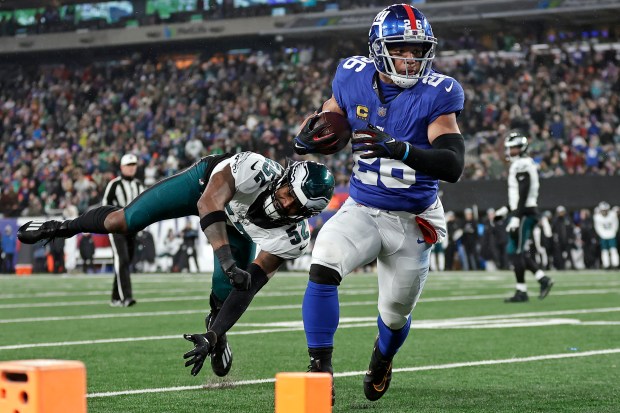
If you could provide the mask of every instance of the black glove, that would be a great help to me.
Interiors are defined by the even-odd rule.
[[[390,158],[400,160],[404,160],[409,145],[405,142],[396,140],[396,139],[372,125],[369,123],[367,129],[362,129],[354,131],[352,141],[352,152],[368,152],[359,156],[363,159],[374,158]]]
[[[321,132],[330,125],[326,123],[314,129],[314,126],[321,115],[317,114],[313,114],[308,120],[302,129],[294,139],[294,149],[297,154],[302,155],[313,153],[318,153],[318,148],[324,147],[335,142],[338,138],[333,132],[324,136],[320,136]]]
[[[211,354],[217,341],[217,336],[213,331],[209,331],[205,334],[184,334],[183,336],[185,339],[194,343],[194,349],[187,352],[183,355],[184,359],[192,358],[185,362],[185,367],[192,365],[191,375],[196,376],[200,371],[205,361]]]
[[[231,285],[236,289],[242,291],[246,291],[250,289],[251,283],[251,275],[246,271],[239,268],[234,264],[223,272],[228,276]]]
[[[224,272],[235,289],[242,291],[247,291],[251,285],[251,275],[246,271],[238,268],[233,258],[231,249],[229,244],[225,244],[216,250],[214,252],[217,257]]]

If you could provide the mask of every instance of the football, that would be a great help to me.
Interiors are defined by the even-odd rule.
[[[322,130],[319,136],[324,136],[333,133],[336,138],[318,149],[319,153],[326,155],[334,154],[345,148],[350,140],[352,135],[352,129],[346,117],[336,112],[326,111],[321,112],[312,129],[315,129],[327,124],[328,126]]]

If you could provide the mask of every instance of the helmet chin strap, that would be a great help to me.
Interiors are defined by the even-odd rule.
[[[405,78],[395,75],[389,75],[390,79],[393,81],[396,86],[403,88],[410,88],[414,86],[421,79],[419,78]]]

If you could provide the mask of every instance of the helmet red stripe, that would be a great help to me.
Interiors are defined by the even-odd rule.
[[[404,7],[408,15],[409,19],[411,23],[412,28],[418,27],[414,23],[416,19],[411,6],[405,4]]]

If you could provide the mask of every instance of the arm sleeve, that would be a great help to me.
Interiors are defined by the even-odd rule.
[[[526,172],[522,172],[517,174],[518,190],[519,194],[519,198],[516,211],[516,216],[521,217],[523,216],[525,205],[527,199],[531,184],[530,174]]]
[[[464,141],[462,135],[458,133],[442,134],[434,140],[431,149],[424,149],[416,148],[408,144],[409,151],[403,162],[410,167],[421,172],[441,180],[453,183],[457,182],[463,172],[464,166]]]
[[[249,265],[248,270],[251,276],[251,286],[249,290],[243,291],[233,289],[227,298],[212,325],[211,330],[215,332],[219,337],[228,331],[239,319],[244,313],[257,293],[268,281],[268,277],[262,268],[256,264],[253,263]]]

